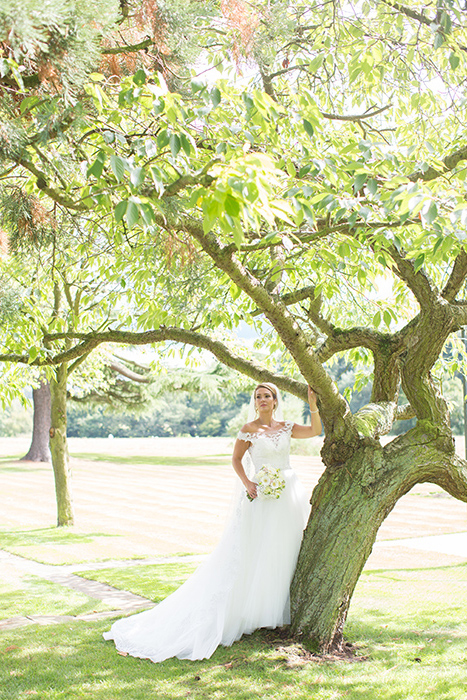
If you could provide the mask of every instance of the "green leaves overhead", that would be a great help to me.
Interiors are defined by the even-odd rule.
[[[200,50],[194,50],[187,70],[172,55],[156,73],[139,63],[131,76],[126,63],[118,80],[96,62],[68,123],[57,107],[57,97],[32,91],[12,58],[1,60],[0,73],[11,85],[23,80],[21,100],[9,106],[0,137],[0,152],[8,168],[13,169],[45,218],[58,206],[74,213],[85,211],[89,237],[114,255],[113,267],[107,263],[101,275],[111,277],[128,305],[144,306],[141,327],[171,321],[217,328],[243,319],[260,324],[253,303],[209,264],[194,230],[203,232],[212,246],[235,252],[237,262],[271,294],[285,294],[312,285],[320,292],[324,313],[337,325],[347,325],[351,318],[380,330],[394,328],[417,310],[410,291],[394,277],[394,250],[407,257],[416,272],[425,272],[440,285],[467,237],[465,103],[462,97],[467,73],[465,14],[449,3],[436,11],[416,3],[408,13],[389,3],[362,3],[355,6],[283,1],[252,4],[259,17],[248,46],[220,31],[216,5],[189,3],[182,10],[202,16],[202,35],[180,35],[180,53],[193,38],[203,45],[201,74],[194,75]],[[308,300],[292,308],[306,326]],[[404,313],[392,314],[392,302],[405,308]]]

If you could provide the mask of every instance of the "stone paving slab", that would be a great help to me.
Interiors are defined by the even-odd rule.
[[[75,590],[95,599],[100,600],[108,605],[112,605],[116,609],[123,611],[131,611],[154,604],[150,600],[126,591],[119,590],[106,584],[81,578],[75,574],[67,572],[65,567],[47,565],[12,554],[4,551],[0,551],[0,561],[7,561],[9,565],[15,567],[18,571],[27,573]]]

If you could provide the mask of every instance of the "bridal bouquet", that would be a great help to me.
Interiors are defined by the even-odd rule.
[[[259,498],[270,499],[278,499],[285,487],[285,481],[279,468],[275,468],[267,465],[262,465],[261,469],[257,472],[256,477],[258,486],[257,490]],[[249,500],[254,500],[249,496],[248,496]]]

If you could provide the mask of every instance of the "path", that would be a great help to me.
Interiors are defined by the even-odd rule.
[[[58,566],[44,564],[31,560],[0,550],[0,571],[10,568],[10,574],[16,570],[19,576],[27,573],[69,588],[113,606],[112,610],[75,616],[38,615],[22,616],[0,620],[0,630],[16,628],[32,624],[46,625],[75,620],[95,620],[125,615],[154,606],[154,602],[148,599],[130,592],[117,589],[109,585],[80,577],[73,572],[77,571],[105,569],[119,567],[181,562],[198,562],[205,556],[201,555],[157,558],[145,560],[111,561]]]

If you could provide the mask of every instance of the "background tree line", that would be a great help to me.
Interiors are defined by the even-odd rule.
[[[67,436],[72,437],[103,438],[112,435],[119,438],[132,437],[152,437],[196,436],[205,437],[234,436],[246,419],[250,396],[246,387],[233,393],[225,393],[222,397],[202,390],[195,393],[180,389],[175,391],[155,392],[149,387],[144,397],[144,402],[133,408],[91,400],[71,400],[68,404]],[[366,377],[366,383],[355,392],[356,372],[351,364],[341,359],[332,367],[332,373],[341,392],[349,395],[350,409],[355,412],[367,404],[371,395],[371,378]],[[32,408],[25,408],[17,399],[0,414],[0,436],[15,436],[32,431]],[[444,393],[449,401],[452,431],[456,436],[464,433],[462,385],[460,376],[452,377],[446,373],[443,382]],[[307,420],[307,403],[289,396],[287,400],[287,415],[298,421]],[[394,424],[390,433],[395,436],[413,424],[412,420]]]

